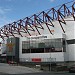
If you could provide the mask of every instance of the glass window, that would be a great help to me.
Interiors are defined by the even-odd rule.
[[[22,49],[22,53],[30,53],[30,49]]]
[[[41,49],[38,48],[36,49],[31,49],[31,53],[44,53],[44,48],[39,48]]]
[[[65,53],[66,49],[66,46],[65,39],[59,38],[61,39],[50,39],[40,40],[36,41],[38,40],[27,41],[23,41],[22,44],[22,50],[27,53],[30,52],[31,49],[31,53],[37,53],[50,52],[60,52],[64,51]],[[28,50],[28,51],[27,52],[27,50]]]

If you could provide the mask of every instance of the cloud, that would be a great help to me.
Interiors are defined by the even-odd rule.
[[[12,22],[13,21],[5,17],[2,17],[0,20],[0,27],[1,27]]]
[[[54,2],[56,0],[51,0],[49,1]]]
[[[5,13],[1,8],[0,10],[0,14],[4,14]]]
[[[12,10],[8,8],[4,8],[0,7],[0,15],[3,15],[8,12]]]
[[[5,0],[9,2],[14,1],[12,0]]]
[[[11,22],[11,20],[5,17],[4,16],[1,20],[0,24],[4,24],[3,25],[10,23],[8,22]]]
[[[11,23],[11,20],[7,18],[6,14],[7,16],[7,12],[8,13],[12,10],[8,8],[4,8],[0,7],[0,27],[2,27],[4,25],[9,23],[10,21]]]
[[[29,2],[31,2],[31,0],[26,0]]]

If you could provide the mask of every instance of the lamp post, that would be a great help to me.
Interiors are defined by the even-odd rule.
[[[56,58],[51,57],[51,51],[54,51],[56,49],[53,47],[51,47],[50,54],[50,66],[49,70],[51,73],[52,67],[52,62],[54,62],[55,61],[56,63]]]
[[[51,71],[51,51],[50,49],[50,54],[49,63],[50,61],[49,68],[50,73]]]
[[[50,50],[50,65],[49,70],[51,73],[52,65],[51,67],[52,62],[51,51],[55,50],[54,49],[54,47],[51,47]]]

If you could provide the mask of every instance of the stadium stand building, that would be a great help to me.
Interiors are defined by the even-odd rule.
[[[4,41],[5,39],[6,43],[2,44],[2,48],[1,50],[3,51],[1,55],[2,57],[5,51],[6,55],[6,58],[9,62],[9,60],[13,60],[18,62],[35,63],[48,63],[52,62],[61,63],[71,62],[75,63],[75,2],[73,1],[74,2],[69,2],[60,6],[53,8],[52,8],[49,10],[40,12],[40,13],[32,15],[32,16],[21,19],[16,22],[14,22],[10,24],[6,25],[1,28],[0,29],[0,36]],[[70,8],[69,6],[70,4]]]

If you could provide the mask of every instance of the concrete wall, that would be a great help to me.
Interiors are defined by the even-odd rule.
[[[75,31],[75,21],[68,21],[70,20],[74,20],[73,17],[69,17],[65,20],[69,20],[67,21],[66,22],[66,34],[65,32],[66,36],[66,40],[75,39],[75,33],[74,35]]]
[[[70,40],[75,39],[75,33],[74,35],[75,31],[75,21],[66,21],[66,34],[65,32],[66,36],[66,40]],[[71,61],[75,61],[75,43],[73,44],[67,44],[66,47],[67,48],[66,51],[65,56],[66,54],[66,60]],[[67,20],[74,20],[73,17],[69,17],[67,18],[65,19]]]
[[[35,58],[41,58],[42,62],[49,62],[51,58],[52,63],[53,62],[63,62],[64,60],[64,53],[63,52],[59,52],[57,53],[30,53],[22,54],[21,52],[20,57],[20,61],[23,62],[27,62],[25,61],[30,62],[32,62],[32,59]]]

